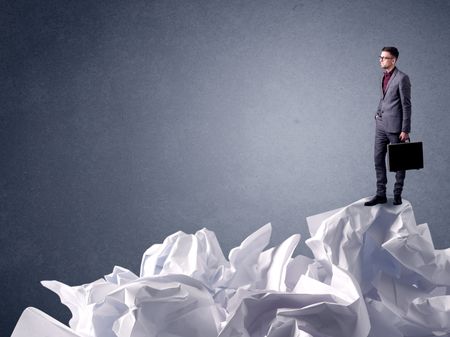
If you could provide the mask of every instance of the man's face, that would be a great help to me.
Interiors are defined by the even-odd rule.
[[[386,70],[392,68],[395,64],[396,59],[388,52],[386,51],[382,51],[379,60],[381,68]]]

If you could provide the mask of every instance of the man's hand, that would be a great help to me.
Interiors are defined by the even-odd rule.
[[[409,139],[409,134],[406,132],[401,132],[399,138],[401,142],[404,142]]]

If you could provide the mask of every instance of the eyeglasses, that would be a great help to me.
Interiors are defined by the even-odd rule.
[[[379,59],[382,60],[389,60],[394,58],[392,57],[388,57],[380,56]]]

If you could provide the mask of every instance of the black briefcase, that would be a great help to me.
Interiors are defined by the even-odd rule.
[[[389,171],[393,172],[406,170],[421,169],[424,167],[423,160],[423,146],[422,142],[405,142],[407,143],[388,144],[388,161]]]

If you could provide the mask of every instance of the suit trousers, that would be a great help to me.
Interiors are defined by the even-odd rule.
[[[385,196],[386,194],[387,175],[386,166],[386,161],[387,145],[399,143],[401,142],[399,138],[400,133],[394,133],[386,132],[382,119],[378,117],[376,119],[375,141],[374,150],[374,159],[377,182],[377,190],[376,194],[379,196]],[[394,185],[394,195],[401,195],[403,188],[406,171],[397,171],[395,177],[396,177],[396,181]]]

